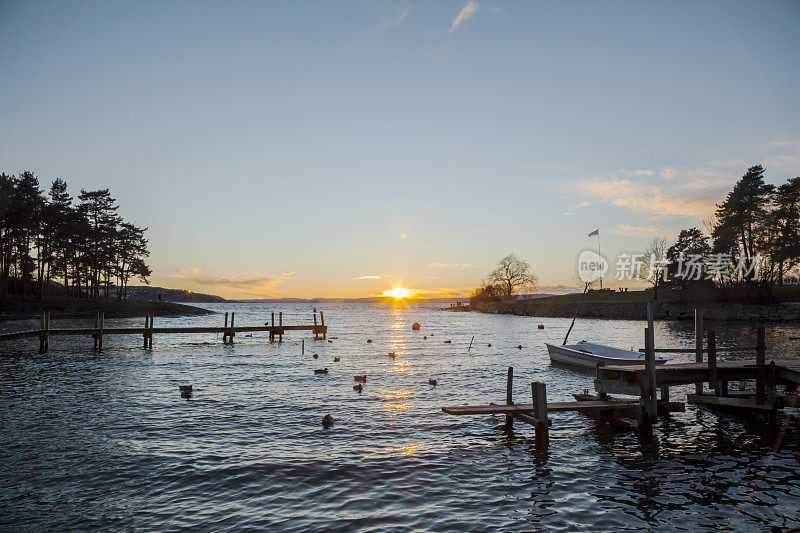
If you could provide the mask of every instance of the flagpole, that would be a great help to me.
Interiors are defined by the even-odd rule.
[[[596,236],[597,236],[598,244],[598,256],[601,256],[600,251],[600,246],[599,231],[598,229]],[[602,269],[601,272],[599,279],[600,281],[600,289],[602,292],[603,287],[602,282]]]

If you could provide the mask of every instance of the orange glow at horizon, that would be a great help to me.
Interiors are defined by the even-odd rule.
[[[402,287],[395,287],[389,290],[383,292],[383,296],[389,297],[393,297],[397,299],[406,298],[410,298],[415,294],[415,290]]]

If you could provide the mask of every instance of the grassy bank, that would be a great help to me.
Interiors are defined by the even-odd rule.
[[[59,296],[52,296],[43,300],[36,298],[30,298],[10,297],[0,304],[0,320],[24,319],[38,316],[45,310],[52,312],[52,318],[90,317],[99,311],[103,311],[107,317],[130,317],[143,316],[149,313],[161,316],[200,315],[209,314],[213,312],[197,307],[171,302],[164,302],[140,300],[133,300],[123,301],[112,299],[107,301],[103,300],[81,300]]]

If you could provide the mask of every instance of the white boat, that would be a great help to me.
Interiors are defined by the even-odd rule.
[[[593,371],[595,370],[597,363],[602,363],[607,366],[614,366],[644,363],[644,353],[620,349],[603,345],[591,343],[584,340],[576,344],[556,346],[556,345],[546,344],[549,354],[552,363],[567,365]],[[655,360],[656,364],[664,364],[668,359],[656,356]]]

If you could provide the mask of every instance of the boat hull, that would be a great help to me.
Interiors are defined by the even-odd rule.
[[[606,366],[618,366],[644,363],[644,357],[635,359],[631,358],[621,358],[606,356],[586,351],[577,350],[562,346],[546,344],[551,361],[551,363],[594,372],[598,363],[601,363]],[[663,364],[667,360],[662,358],[656,358],[656,364]]]

